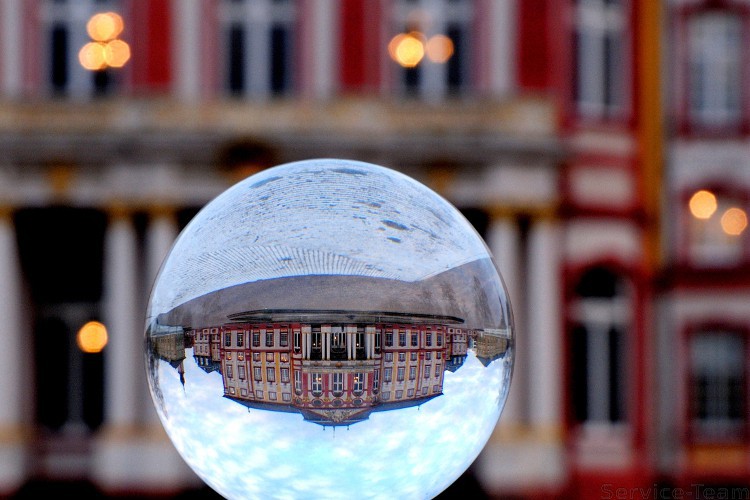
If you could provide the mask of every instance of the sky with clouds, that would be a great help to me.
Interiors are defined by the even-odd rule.
[[[446,371],[442,395],[418,407],[372,413],[368,419],[348,427],[327,428],[305,421],[300,414],[251,409],[223,397],[222,377],[219,372],[206,373],[198,367],[189,348],[185,361],[184,388],[176,370],[164,361],[158,361],[158,382],[165,404],[158,410],[166,429],[178,451],[199,476],[218,492],[228,498],[325,498],[329,499],[372,498],[431,498],[451,484],[476,458],[494,428],[505,400],[510,380],[511,356],[496,360],[487,367],[482,365],[471,350],[464,364],[455,372]]]

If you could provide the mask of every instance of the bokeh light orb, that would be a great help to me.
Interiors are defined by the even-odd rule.
[[[181,233],[164,262],[153,289],[146,321],[146,364],[151,391],[159,416],[175,447],[195,472],[219,493],[228,498],[433,498],[469,468],[493,431],[508,394],[514,355],[512,312],[506,291],[487,246],[459,211],[427,187],[396,171],[363,162],[322,159],[286,164],[257,173],[227,190],[203,208]]]

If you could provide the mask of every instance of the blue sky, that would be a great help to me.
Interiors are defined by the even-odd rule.
[[[503,404],[504,386],[510,383],[510,360],[497,360],[485,368],[470,351],[463,366],[454,373],[445,371],[444,394],[418,407],[370,414],[369,420],[335,430],[304,421],[302,415],[251,409],[224,398],[220,372],[205,373],[194,363],[191,349],[187,349],[185,364],[185,386],[180,385],[178,372],[164,361],[160,361],[158,378],[164,397],[164,411],[159,415],[179,453],[209,485],[227,498],[310,498],[314,495],[331,499],[368,498],[431,498],[447,487],[469,466],[481,450],[495,426]]]

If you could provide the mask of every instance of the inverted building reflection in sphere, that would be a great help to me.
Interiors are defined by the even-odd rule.
[[[183,231],[164,263],[151,295],[146,328],[147,369],[154,402],[169,436],[185,460],[209,485],[228,498],[311,497],[331,498],[434,497],[469,467],[491,434],[506,399],[512,370],[514,340],[510,305],[502,281],[483,241],[455,208],[426,187],[397,172],[370,164],[338,160],[312,160],[275,167],[242,181],[208,204]]]

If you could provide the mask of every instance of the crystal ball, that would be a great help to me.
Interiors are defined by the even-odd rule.
[[[438,495],[470,466],[492,433],[507,397],[513,365],[514,337],[511,307],[502,279],[482,238],[456,208],[423,184],[394,170],[363,162],[320,159],[286,164],[262,171],[236,184],[205,206],[180,234],[164,262],[155,283],[148,306],[145,339],[147,373],[153,400],[166,432],[185,461],[208,485],[227,498],[429,498]]]

